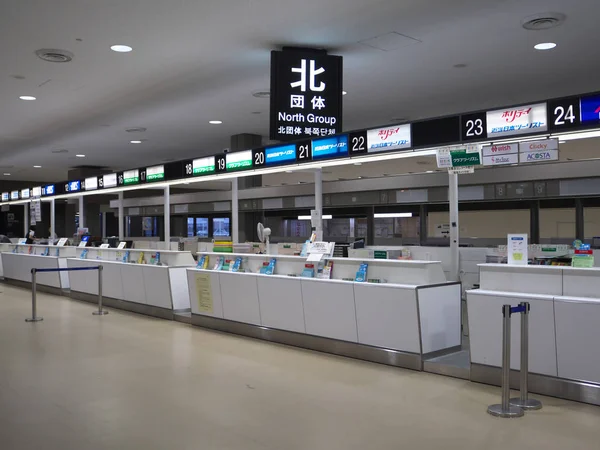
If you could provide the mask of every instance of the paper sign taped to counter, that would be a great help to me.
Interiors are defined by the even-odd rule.
[[[196,290],[198,305],[198,311],[201,313],[214,314],[212,291],[211,284],[211,275],[206,273],[198,273],[195,278],[196,286]]]

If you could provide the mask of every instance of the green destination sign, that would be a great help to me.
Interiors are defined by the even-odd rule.
[[[481,160],[479,152],[466,153],[466,150],[461,150],[459,151],[454,151],[450,152],[452,167],[461,167],[470,166],[481,165]]]

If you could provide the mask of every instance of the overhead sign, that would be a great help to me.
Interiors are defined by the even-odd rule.
[[[558,152],[559,148],[558,139],[543,139],[545,140],[533,141],[529,141],[520,143],[520,163],[531,163],[558,160],[559,158]]]
[[[460,150],[456,151],[451,151],[450,154],[452,165],[452,167],[461,167],[470,166],[481,165],[481,158],[479,152],[467,152],[467,150]]]
[[[69,182],[65,184],[65,192],[70,193],[79,192],[81,189],[81,184],[80,180],[75,180]]]
[[[8,192],[3,192],[2,195],[2,201],[8,201],[10,198],[10,193]]]
[[[41,197],[42,193],[42,188],[40,187],[35,187],[33,188],[32,189],[32,197]]]
[[[109,188],[116,187],[117,185],[117,174],[112,173],[114,174],[109,174],[103,175],[102,179],[104,188]]]
[[[133,170],[123,171],[123,180],[122,184],[126,186],[129,185],[138,184],[140,180],[139,176],[139,172],[138,168]]]
[[[21,191],[21,199],[29,199],[30,197],[30,190],[28,189],[24,189],[22,190]]]
[[[348,156],[348,135],[342,135],[340,136],[334,136],[327,138],[315,140],[312,141],[312,159],[315,160],[336,157]]]
[[[367,131],[367,152],[372,153],[384,151],[403,149],[409,149],[411,146],[411,127],[409,123],[404,125],[400,125],[370,130]]]
[[[11,200],[18,200],[19,198],[19,191],[11,191]]]
[[[248,150],[244,151],[231,153],[226,154],[226,171],[235,171],[248,169],[252,168],[252,150]]]
[[[264,166],[268,167],[295,162],[297,157],[297,148],[296,144],[288,144],[279,146],[257,149],[253,151],[253,166],[256,168]]]
[[[148,167],[146,170],[146,181],[148,182],[159,181],[164,180],[165,176],[165,172],[164,165],[160,165],[158,166]]]
[[[314,136],[334,135],[342,130],[342,86],[343,62],[342,57],[329,55],[324,51],[304,49],[286,49],[271,52],[270,127],[270,137],[274,140],[294,140]]]
[[[55,195],[56,192],[55,185],[47,185],[42,188],[42,195],[45,196],[50,196]]]
[[[581,98],[580,106],[581,110],[581,122],[585,124],[596,124],[600,123],[600,95],[595,95],[591,96],[586,96]]]
[[[98,189],[98,182],[97,177],[89,177],[84,180],[84,187],[86,191],[89,191]]]
[[[537,103],[539,104],[526,105],[512,108],[508,108],[487,112],[486,118],[487,122],[487,138],[492,139],[505,136],[510,136],[534,133],[547,131],[548,127],[547,118],[546,103]]]

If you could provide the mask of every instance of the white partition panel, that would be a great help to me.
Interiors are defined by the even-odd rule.
[[[354,297],[354,283],[334,280],[301,279],[302,291],[304,304],[306,331],[309,334],[354,342],[358,342],[358,338]]]
[[[59,268],[57,257],[10,253],[2,253],[3,266],[5,278],[26,282],[31,282],[31,269]],[[51,272],[47,273],[38,273],[35,281],[39,284],[56,288],[61,288],[59,272]]]
[[[95,270],[86,270],[84,271],[71,271],[68,273],[70,282],[71,289],[74,291],[81,292],[93,295],[98,295],[98,272]],[[96,261],[91,261],[76,259],[68,259],[67,264],[69,268],[81,268],[90,267],[98,265]],[[107,282],[103,280],[103,286],[107,284]]]
[[[529,348],[530,359],[529,368],[530,372],[544,375],[557,376],[556,340],[554,324],[554,302],[552,296],[543,296],[528,294],[517,295],[477,290],[467,292],[471,359],[473,363],[500,367],[502,360],[502,305],[509,304],[516,307],[521,301],[528,301],[531,305],[529,328],[530,343]],[[516,370],[520,369],[520,315],[516,314],[512,316],[511,329],[511,368]]]
[[[169,309],[173,309],[171,298],[170,286],[168,269],[166,267],[149,265],[142,266],[143,279],[145,291],[145,303],[149,305]]]
[[[206,270],[186,269],[187,274],[189,295],[191,310],[193,314],[205,315],[212,317],[223,318],[223,307],[220,283],[220,277],[218,272],[213,272]],[[200,308],[196,283],[196,275],[201,273],[208,274],[210,278],[210,289],[211,295],[207,305],[203,308]]]
[[[124,300],[142,304],[146,304],[146,291],[144,283],[143,266],[135,264],[121,264],[121,273],[123,288]]]
[[[219,272],[224,318],[235,321],[257,325],[261,325],[260,311],[257,287],[257,276],[254,274]]]
[[[190,309],[190,298],[188,290],[187,268],[172,268],[166,269],[169,273],[171,296],[173,304],[173,309],[177,311]]]
[[[558,376],[562,378],[600,383],[600,300],[592,300],[588,299],[563,297],[554,301],[555,308],[558,368]]]
[[[121,300],[125,299],[123,289],[123,282],[121,272],[122,263],[116,262],[98,261],[99,264],[103,266],[103,296]]]
[[[420,353],[419,330],[418,323],[416,289],[410,286],[354,283],[354,295],[356,306],[356,317],[358,329],[358,342],[368,345],[415,353]]]
[[[567,297],[579,297],[600,298],[600,269],[596,268],[575,268],[565,267],[563,270],[563,295]]]
[[[558,266],[510,266],[506,264],[484,264],[480,266],[480,279],[481,289],[491,291],[515,292],[548,295],[562,295],[562,268]]]
[[[422,350],[424,354],[438,351],[449,348],[461,346],[461,287],[459,283],[454,285],[440,286],[428,288],[422,288],[418,290],[418,296],[422,343]]]
[[[258,275],[257,278],[262,326],[304,333],[306,332],[304,317],[301,283],[301,279],[293,277]]]

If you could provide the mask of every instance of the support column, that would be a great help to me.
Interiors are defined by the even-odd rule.
[[[58,236],[56,232],[56,217],[55,204],[55,200],[53,197],[50,202],[50,238],[51,240]]]
[[[450,248],[451,260],[450,281],[459,281],[460,268],[459,239],[459,224],[458,201],[458,175],[449,173],[449,199],[450,233]]]
[[[80,195],[79,200],[79,212],[78,210],[79,216],[79,228],[85,228],[85,220],[84,201],[84,197]]]
[[[124,209],[123,205],[124,199],[124,194],[122,191],[118,193],[119,206],[118,204],[118,225],[119,237],[119,241],[123,241],[124,239]]]
[[[168,185],[164,187],[164,237],[166,245],[166,250],[170,250],[170,240],[171,236],[170,223],[170,186]]]
[[[23,236],[26,237],[28,236],[29,228],[30,227],[29,220],[29,203],[25,203],[23,204],[24,210],[24,222],[23,227],[24,225],[24,232]]]
[[[107,236],[107,232],[106,227],[107,229],[106,222],[106,212],[101,212],[102,216],[101,227],[101,231],[102,237],[104,240]]]
[[[540,201],[532,201],[530,208],[530,229],[529,244],[540,244],[540,228],[539,224],[540,220]]]
[[[375,244],[375,232],[374,211],[375,207],[367,207],[367,233],[365,245],[371,246]]]
[[[317,239],[319,241],[323,240],[323,201],[322,178],[322,171],[320,168],[315,170],[315,210],[318,215],[317,223],[315,224]]]
[[[231,235],[233,244],[239,244],[239,208],[238,185],[238,178],[233,178],[231,181],[231,210],[232,214]]]
[[[426,204],[421,204],[419,212],[419,246],[425,246],[427,242],[428,235],[428,209]]]
[[[585,222],[583,202],[581,198],[575,199],[576,213],[575,221],[576,229],[576,239],[584,241],[585,237],[585,233],[584,226]]]

